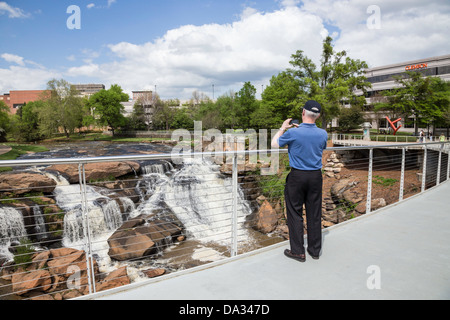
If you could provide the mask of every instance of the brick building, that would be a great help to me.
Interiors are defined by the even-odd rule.
[[[9,107],[12,114],[16,113],[18,108],[28,102],[36,101],[45,99],[51,92],[47,90],[14,90],[0,96],[0,101],[3,101]]]

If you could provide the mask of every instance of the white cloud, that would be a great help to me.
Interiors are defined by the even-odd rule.
[[[39,68],[33,68],[18,66],[11,66],[7,69],[0,68],[0,88],[1,92],[8,92],[11,90],[32,90],[45,89],[48,81],[54,78],[61,78],[61,74],[50,70]]]
[[[157,91],[163,97],[189,98],[193,91],[197,89],[206,92],[211,92],[212,84],[215,84],[216,97],[231,89],[239,90],[245,81],[268,84],[268,78],[289,67],[290,55],[302,48],[308,56],[320,58],[323,36],[327,33],[320,18],[302,11],[296,7],[288,7],[271,13],[262,13],[250,8],[246,8],[238,21],[231,24],[210,24],[198,26],[188,25],[167,31],[162,37],[154,41],[139,45],[127,42],[112,44],[108,46],[115,59],[113,63],[97,64],[90,63],[68,70],[71,76],[99,76],[110,84],[119,83],[125,90],[152,89],[157,85]]]
[[[6,53],[5,53],[1,55],[1,58],[8,62],[12,62],[17,64],[21,66],[24,66],[25,64],[23,60],[24,60],[24,58],[17,55]]]
[[[114,2],[115,4],[116,0],[108,0],[107,2],[107,4],[108,2],[107,7],[110,7]]]
[[[9,18],[26,18],[30,16],[29,14],[25,13],[22,9],[13,7],[3,1],[0,1],[0,15],[7,13]]]
[[[368,29],[366,21],[374,12],[367,13],[367,8],[374,4],[373,0],[349,0],[343,1],[321,0],[305,0],[303,9],[322,18],[326,22],[337,27],[339,31],[339,36],[335,38],[336,50],[346,50],[350,57],[365,60],[371,67],[441,55],[450,53],[450,42],[447,34],[450,29],[450,7],[448,0],[432,0],[428,1],[412,0],[407,2],[380,0],[376,2],[380,12],[380,29]]]
[[[88,9],[94,8],[95,6],[95,4],[93,3],[89,3],[87,6]]]

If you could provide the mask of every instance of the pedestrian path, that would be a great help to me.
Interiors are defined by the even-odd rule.
[[[323,235],[323,251],[319,260],[308,259],[303,263],[284,257],[283,252],[289,245],[285,242],[222,262],[199,267],[119,288],[94,294],[80,299],[143,300],[170,299],[227,300],[233,299],[244,300],[336,299],[450,299],[450,181],[402,202],[324,230]]]

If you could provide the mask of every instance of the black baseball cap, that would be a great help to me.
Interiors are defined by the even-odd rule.
[[[306,102],[303,108],[303,109],[316,113],[320,113],[321,111],[321,106],[318,102],[313,100],[310,100]]]

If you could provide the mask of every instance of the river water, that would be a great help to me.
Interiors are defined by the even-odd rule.
[[[102,272],[109,272],[123,264],[109,258],[107,240],[122,223],[141,214],[151,214],[155,212],[171,214],[175,214],[184,227],[187,240],[170,246],[156,258],[127,263],[130,277],[135,281],[142,279],[140,271],[149,267],[175,265],[175,269],[184,268],[183,263],[193,260],[203,262],[221,259],[228,255],[232,230],[230,220],[232,210],[231,179],[221,174],[218,166],[204,159],[189,159],[175,167],[168,161],[141,164],[141,171],[137,183],[140,194],[140,201],[136,203],[122,196],[120,201],[125,209],[121,210],[110,189],[88,185],[86,190],[87,196],[89,224],[94,255]],[[24,155],[20,159],[85,157],[112,156],[157,153],[170,153],[171,147],[159,144],[134,143],[84,142],[73,144],[59,144],[50,146],[48,152]],[[79,249],[86,249],[84,240],[85,228],[82,216],[80,185],[70,185],[67,180],[60,176],[51,176],[57,183],[53,195],[59,207],[65,211],[63,246]],[[253,232],[244,226],[246,218],[253,212],[245,199],[243,191],[238,189],[238,222],[239,226],[238,241],[248,247],[254,244]],[[18,214],[7,214],[4,209],[0,207],[0,236],[17,240],[24,234],[23,226],[16,228],[17,232],[12,235],[9,226],[23,224]],[[1,253],[5,254],[8,243],[2,243]],[[14,217],[13,222],[5,217]]]

